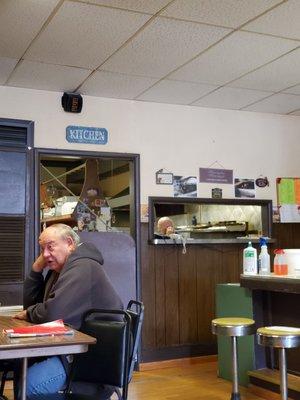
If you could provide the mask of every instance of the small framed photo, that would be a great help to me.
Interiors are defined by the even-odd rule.
[[[215,199],[222,199],[222,189],[220,188],[212,188],[212,198]]]
[[[173,183],[173,173],[156,172],[156,184],[172,185]]]

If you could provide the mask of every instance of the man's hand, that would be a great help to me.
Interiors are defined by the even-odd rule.
[[[32,270],[35,272],[42,272],[42,271],[47,265],[45,260],[42,254],[40,254],[33,264],[32,266]]]
[[[24,310],[19,313],[13,316],[15,317],[12,317],[18,319],[22,320],[26,320],[26,321],[28,320],[27,315],[27,310]]]

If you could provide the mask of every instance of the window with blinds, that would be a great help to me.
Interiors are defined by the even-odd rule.
[[[33,125],[31,121],[11,120],[0,119],[0,295],[0,302],[4,305],[11,305],[20,299],[22,291],[22,286],[29,262],[30,246],[31,240],[25,240],[25,232],[32,227],[32,220],[29,216],[31,207],[30,202],[30,191],[31,185],[27,185],[29,175],[30,179],[34,172],[28,170],[29,163],[29,159],[32,155],[28,147],[31,142]]]
[[[24,273],[24,265],[25,239],[24,235],[25,229],[25,217],[0,217],[0,283],[5,283],[22,282]]]
[[[23,127],[1,125],[0,123],[0,147],[26,148],[27,144],[27,129]]]

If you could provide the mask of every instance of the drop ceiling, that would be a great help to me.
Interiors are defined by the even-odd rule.
[[[84,95],[196,106],[284,114],[300,115],[300,0],[85,0],[0,0],[0,85],[45,90],[79,92]]]

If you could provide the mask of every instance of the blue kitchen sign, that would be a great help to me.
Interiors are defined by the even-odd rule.
[[[79,143],[94,144],[103,145],[107,144],[108,140],[108,131],[104,128],[89,127],[77,126],[67,126],[66,131],[66,140],[71,143]]]

